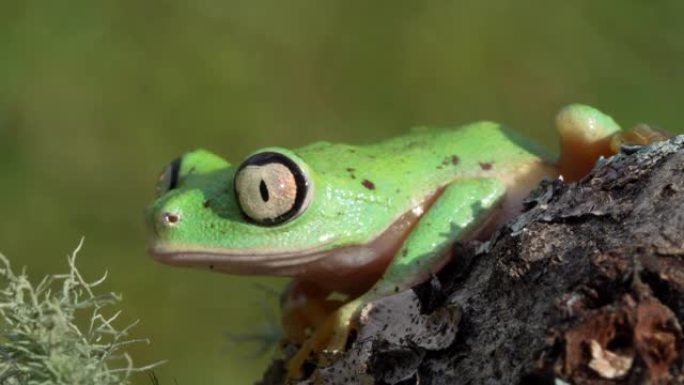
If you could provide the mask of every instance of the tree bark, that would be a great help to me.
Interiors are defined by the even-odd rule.
[[[622,154],[600,162],[590,174],[577,183],[567,184],[560,180],[543,182],[525,203],[526,210],[512,222],[504,224],[487,243],[469,242],[455,246],[453,261],[428,283],[367,306],[361,314],[359,331],[344,355],[320,358],[315,375],[301,384],[636,384],[684,384],[683,335],[681,325],[684,320],[684,135],[643,148],[627,148]],[[275,362],[261,384],[283,384],[282,361]]]

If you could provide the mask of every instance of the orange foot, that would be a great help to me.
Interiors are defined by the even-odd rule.
[[[305,363],[315,356],[322,354],[327,357],[336,355],[344,351],[350,331],[353,327],[352,323],[361,304],[361,301],[357,299],[346,304],[333,313],[321,324],[316,328],[314,332],[303,344],[296,354],[287,362],[288,380],[294,380],[301,379],[303,375],[302,369]]]
[[[286,339],[296,343],[301,343],[305,341],[308,334],[311,330],[315,330],[336,310],[344,303],[339,300],[334,300],[326,299],[330,291],[324,290],[317,286],[306,282],[294,281],[286,288],[281,298],[282,320],[282,325]]]

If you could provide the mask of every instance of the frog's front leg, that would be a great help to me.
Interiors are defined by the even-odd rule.
[[[330,291],[326,290],[315,284],[305,281],[293,280],[285,289],[281,297],[281,308],[282,316],[281,321],[286,340],[298,343],[305,341],[309,330],[315,330],[320,327],[329,316],[344,303],[339,300],[328,299]]]
[[[421,218],[416,226],[406,239],[379,281],[366,293],[341,307],[329,317],[304,344],[288,364],[288,374],[290,378],[300,378],[302,366],[314,352],[337,353],[343,351],[353,322],[362,308],[367,304],[375,300],[407,289],[426,280],[443,266],[448,258],[448,249],[455,241],[464,240],[486,224],[494,215],[505,194],[505,185],[497,179],[459,179],[445,187],[441,195]]]

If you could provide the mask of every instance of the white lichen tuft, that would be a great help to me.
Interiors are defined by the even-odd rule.
[[[120,298],[115,293],[96,294],[94,289],[106,280],[106,275],[94,282],[86,282],[75,266],[76,256],[82,245],[82,240],[76,249],[68,258],[69,272],[65,274],[45,276],[36,286],[30,282],[24,270],[18,274],[11,269],[9,260],[0,253],[0,385],[122,385],[130,383],[129,378],[132,373],[150,369],[158,364],[136,367],[124,350],[128,345],[147,341],[127,338],[127,333],[136,323],[119,329],[113,325],[120,311],[106,317],[102,311],[104,307],[119,302]]]

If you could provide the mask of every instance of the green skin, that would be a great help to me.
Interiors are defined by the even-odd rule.
[[[179,185],[159,198],[150,208],[148,220],[153,230],[151,249],[164,262],[211,268],[231,273],[306,276],[308,267],[328,253],[350,246],[370,244],[404,214],[421,205],[431,196],[456,181],[476,178],[509,179],[523,164],[540,163],[539,152],[517,134],[497,124],[484,122],[453,129],[424,129],[370,146],[355,146],[319,142],[293,151],[280,148],[269,148],[261,151],[275,151],[285,154],[307,169],[314,187],[310,204],[298,217],[279,226],[260,226],[248,220],[241,212],[234,194],[233,179],[237,167],[204,150],[189,152],[182,157]],[[160,218],[168,212],[177,214],[181,220],[170,226]],[[453,210],[435,212],[444,223],[451,223]],[[481,193],[479,185],[463,184],[463,194]],[[402,258],[403,266],[418,262],[421,256],[412,254]]]
[[[261,150],[281,153],[295,162],[308,176],[311,194],[300,214],[285,223],[273,226],[258,225],[242,214],[234,189],[234,177],[239,167],[205,150],[190,151],[181,157],[176,186],[169,191],[161,185],[160,197],[147,209],[147,221],[151,230],[150,253],[160,261],[175,265],[201,267],[230,273],[290,276],[299,282],[308,282],[324,289],[360,297],[341,310],[344,328],[364,303],[411,287],[427,278],[445,263],[445,252],[453,242],[490,232],[493,224],[518,213],[521,199],[544,177],[556,178],[560,171],[548,154],[518,134],[496,123],[480,122],[453,128],[418,128],[407,134],[372,145],[358,146],[321,142],[293,150],[275,147]],[[557,119],[562,142],[589,143],[616,133],[620,129],[611,118],[590,107],[575,104],[565,108]]]

